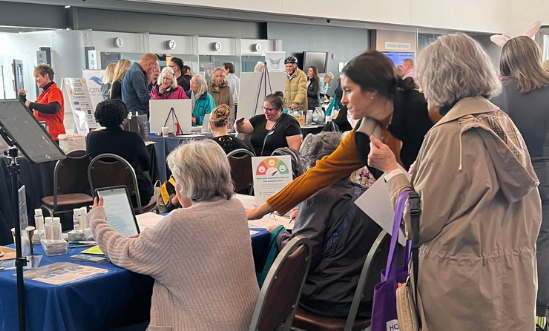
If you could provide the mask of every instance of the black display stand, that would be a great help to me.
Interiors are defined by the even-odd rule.
[[[0,101],[0,134],[10,146],[9,155],[11,159],[11,163],[9,169],[12,185],[12,201],[14,212],[14,218],[13,222],[15,230],[16,260],[15,259],[17,284],[18,310],[19,331],[26,331],[25,308],[25,291],[23,273],[23,267],[27,265],[27,259],[22,256],[21,241],[21,232],[19,208],[18,193],[18,175],[20,171],[20,167],[17,163],[17,158],[20,150],[27,159],[32,163],[38,163],[65,159],[65,155],[47,132],[31,114],[29,110],[17,100]],[[28,239],[32,242],[32,237]]]
[[[176,135],[182,134],[180,127],[179,121],[173,107],[171,107],[166,119],[164,126],[165,127],[166,127],[171,117],[172,122],[175,127],[174,135],[178,136]]]

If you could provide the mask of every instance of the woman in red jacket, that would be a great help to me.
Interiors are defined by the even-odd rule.
[[[18,92],[20,98],[31,111],[38,121],[45,121],[47,126],[48,132],[52,136],[53,140],[58,141],[58,135],[66,133],[63,121],[64,121],[64,100],[62,92],[53,81],[54,76],[54,72],[50,66],[44,64],[40,64],[34,69],[33,76],[38,87],[42,89],[42,91],[36,100],[36,102],[31,102],[26,99],[26,93],[23,89]]]

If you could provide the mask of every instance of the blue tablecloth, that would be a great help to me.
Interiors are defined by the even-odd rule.
[[[70,256],[81,252],[84,248],[69,249],[66,255],[51,257],[44,256],[40,266],[51,264],[57,262],[69,262],[107,269],[108,273],[88,278],[64,285],[51,285],[36,281],[25,279],[27,329],[32,331],[37,330],[60,331],[103,330],[147,322],[150,318],[150,308],[152,289],[154,281],[151,277],[137,274],[115,266],[109,262],[101,264],[71,260]],[[0,271],[0,331],[17,331],[17,298],[15,270]],[[263,229],[254,229],[260,232],[251,236],[254,259],[256,265],[265,259],[267,253],[269,238],[269,233]],[[35,245],[35,254],[44,254],[41,245]]]
[[[156,142],[155,150],[158,167],[159,178],[161,182],[165,182],[168,178],[171,173],[167,166],[166,159],[170,152],[176,148],[181,144],[185,144],[193,141],[206,139],[208,137],[205,135],[193,135],[185,136],[169,137],[155,136],[151,135],[149,138],[150,141]]]

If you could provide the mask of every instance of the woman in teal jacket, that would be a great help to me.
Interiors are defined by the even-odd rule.
[[[203,123],[204,117],[206,114],[210,114],[212,110],[216,107],[214,100],[211,95],[207,91],[207,85],[205,80],[202,75],[197,74],[193,76],[190,82],[190,90],[186,92],[187,96],[192,100],[192,120],[193,126],[201,126]]]

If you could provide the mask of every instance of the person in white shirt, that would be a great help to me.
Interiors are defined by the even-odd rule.
[[[239,94],[240,83],[240,79],[239,77],[235,75],[235,67],[233,63],[227,62],[222,64],[224,65],[223,66],[226,71],[226,76],[228,84],[230,88],[231,93],[234,104],[235,114],[234,118],[238,118],[236,116]]]

